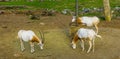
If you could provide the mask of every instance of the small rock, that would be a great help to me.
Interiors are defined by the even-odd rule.
[[[46,24],[41,22],[40,25],[44,25]]]
[[[16,53],[12,56],[16,57],[20,57],[22,55],[18,53]]]

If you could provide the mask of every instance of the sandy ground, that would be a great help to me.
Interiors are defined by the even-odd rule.
[[[102,40],[100,40],[97,38],[96,37],[95,44],[95,52],[86,53],[86,52],[88,48],[88,44],[86,42],[85,47],[85,51],[81,51],[81,48],[79,43],[78,41],[77,47],[74,51],[71,47],[71,42],[70,38],[66,35],[66,33],[65,29],[69,29],[68,25],[71,20],[71,16],[63,15],[59,14],[55,16],[45,16],[40,18],[42,19],[38,20],[31,20],[27,17],[29,16],[23,15],[8,14],[6,15],[0,15],[0,52],[0,59],[120,59],[120,45],[119,47],[120,41],[120,19],[114,19],[110,22],[102,21],[101,22],[99,25],[100,31],[99,29],[99,33],[102,37]],[[20,48],[20,44],[19,39],[15,38],[17,37],[17,33],[20,29],[33,30],[39,37],[39,35],[38,31],[43,30],[45,35],[45,41],[44,45],[45,45],[43,50],[40,50],[39,46],[35,43],[35,53],[31,54],[30,52],[30,48],[29,43],[24,43],[25,45],[26,50],[23,52],[21,52]]]

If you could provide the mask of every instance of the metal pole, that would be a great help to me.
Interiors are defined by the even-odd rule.
[[[78,0],[75,0],[75,12],[76,20],[76,24],[77,26],[77,22],[78,12]]]

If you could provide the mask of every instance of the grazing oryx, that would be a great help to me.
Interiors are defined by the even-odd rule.
[[[97,37],[101,38],[101,36],[99,35],[96,34],[98,33],[94,33],[96,32],[91,29],[80,28],[75,35],[72,41],[72,48],[75,49],[76,49],[76,44],[79,38],[81,41],[82,52],[83,50],[84,52],[84,41],[88,41],[89,43],[89,48],[87,52],[88,54],[93,46],[93,53],[94,51],[94,47],[95,47],[94,43],[95,37]]]
[[[43,49],[43,44],[44,46],[43,41],[44,37],[43,39],[44,35],[43,36],[42,38],[42,31],[41,34],[41,39],[38,38],[33,31],[29,30],[19,30],[18,35],[19,40],[20,39],[21,46],[21,50],[24,51],[25,50],[24,46],[23,41],[31,43],[30,44],[31,48],[31,52],[32,54],[35,50],[34,49],[34,42],[37,42],[41,49]]]
[[[89,17],[85,16],[83,17],[79,17],[78,16],[77,21],[76,20],[76,16],[73,16],[72,22],[71,25],[74,21],[75,23],[75,20],[78,24],[82,24],[88,26],[95,26],[97,34],[98,32],[98,23],[100,22],[99,18],[95,16],[93,17]]]

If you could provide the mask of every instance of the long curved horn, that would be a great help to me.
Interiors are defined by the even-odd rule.
[[[44,43],[44,39],[45,40],[43,31],[39,31],[40,36],[42,40],[42,43]]]

